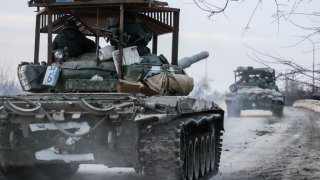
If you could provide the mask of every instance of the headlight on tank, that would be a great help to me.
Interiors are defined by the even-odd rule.
[[[58,50],[59,51],[57,51],[54,53],[54,57],[57,59],[62,59],[64,55],[63,52]]]

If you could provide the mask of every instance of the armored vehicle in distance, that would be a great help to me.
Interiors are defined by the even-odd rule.
[[[231,93],[227,95],[225,102],[226,102],[227,106],[227,113],[229,117],[239,117],[241,113],[241,110],[268,110],[272,111],[273,115],[279,117],[283,116],[283,109],[285,100],[285,96],[280,93],[278,88],[275,82],[276,81],[275,74],[275,70],[270,68],[263,68],[243,67],[239,67],[234,71],[235,75],[235,83],[230,86]]]
[[[23,62],[18,68],[18,74],[21,86],[28,93],[16,96],[0,96],[0,165],[3,175],[21,175],[25,168],[35,168],[27,174],[46,174],[53,179],[76,173],[80,164],[103,164],[109,167],[132,167],[139,173],[143,173],[152,179],[186,179],[190,180],[216,175],[220,161],[224,111],[211,101],[187,97],[193,87],[193,79],[187,75],[184,69],[193,63],[208,56],[207,51],[178,62],[179,9],[168,7],[168,3],[151,0],[129,0],[125,1],[107,0],[52,1],[46,0],[30,0],[28,6],[36,8],[35,52],[33,62]],[[56,50],[53,46],[53,35],[61,33],[69,20],[86,36],[94,40],[97,51],[70,58],[70,47],[61,47]],[[172,50],[171,63],[162,55],[157,56],[158,36],[172,32]],[[40,40],[40,33],[47,33],[47,59],[43,62],[39,62]],[[152,39],[152,50],[150,51],[146,44]],[[101,40],[106,40],[108,46],[102,47]]]

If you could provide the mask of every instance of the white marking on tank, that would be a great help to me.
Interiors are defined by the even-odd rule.
[[[90,125],[89,127],[88,122],[87,124],[86,122],[82,124],[81,127],[73,134],[82,134],[88,132],[89,132],[90,128]],[[73,145],[73,144],[81,139],[81,137],[70,137],[66,140],[65,144],[69,145]]]
[[[57,128],[54,124],[50,123],[38,123],[34,124],[31,124],[29,125],[32,132],[38,131],[53,130],[57,130]],[[81,123],[75,122],[64,122],[62,123],[56,123],[56,125],[63,129],[78,129],[84,126],[88,126],[90,130],[90,127],[87,122],[79,122]]]
[[[37,160],[48,161],[58,160],[62,160],[67,163],[73,162],[84,161],[92,161],[94,160],[94,156],[93,153],[83,154],[56,154],[58,153],[54,150],[56,149],[52,147],[50,148],[39,151],[35,153],[35,156]]]

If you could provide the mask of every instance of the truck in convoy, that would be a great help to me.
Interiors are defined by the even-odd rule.
[[[185,69],[195,62],[208,57],[208,53],[204,52],[178,61],[179,9],[169,7],[167,3],[153,0],[88,0],[68,1],[30,0],[28,5],[36,9],[35,39],[34,59],[29,62],[22,62],[18,68],[18,77],[22,88],[26,93],[15,96],[0,96],[0,166],[3,177],[22,175],[25,168],[34,168],[27,174],[46,174],[53,179],[76,173],[80,164],[103,164],[109,167],[133,167],[137,173],[143,173],[151,179],[186,179],[191,180],[215,175],[218,171],[221,153],[224,112],[215,102],[188,97],[193,87],[193,79],[186,74]],[[71,39],[60,39],[57,43],[66,42],[65,46],[55,44],[54,36],[62,38],[67,23],[84,36],[94,41],[93,51],[82,51],[79,46],[80,42],[70,44]],[[164,55],[158,55],[158,36],[172,33],[172,45],[171,64]],[[40,47],[47,47],[47,60],[39,59]],[[47,42],[43,45],[40,39],[41,33],[46,34]],[[152,40],[151,51],[147,45]],[[23,179],[28,178],[23,174]],[[79,50],[78,54],[73,53]]]

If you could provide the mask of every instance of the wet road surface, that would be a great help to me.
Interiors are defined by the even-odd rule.
[[[253,115],[255,112],[248,112],[240,118],[233,118],[227,119],[225,124],[226,132],[224,138],[222,156],[219,174],[211,180],[238,180],[242,179],[251,180],[268,179],[273,180],[282,179],[305,180],[320,179],[320,115],[308,110],[298,109],[289,107],[284,110],[284,117],[280,119],[260,113],[259,116]]]

